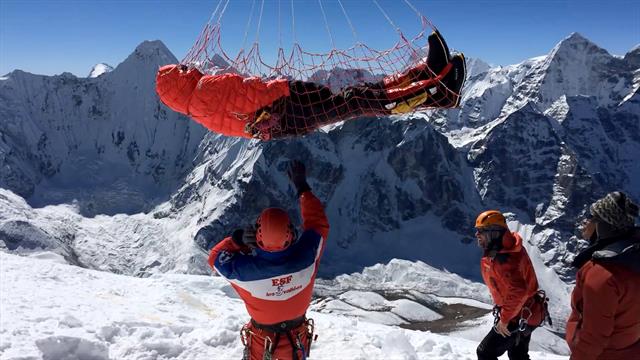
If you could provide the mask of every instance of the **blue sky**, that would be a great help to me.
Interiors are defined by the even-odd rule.
[[[145,40],[162,40],[180,60],[195,41],[219,0],[200,1],[192,0],[122,0],[118,1],[60,0],[0,0],[0,75],[18,69],[34,73],[52,75],[67,71],[85,77],[95,63],[102,62],[115,66],[126,58],[138,44]],[[556,43],[573,32],[578,32],[612,53],[622,55],[640,42],[640,1],[622,0],[554,0],[531,1],[481,0],[450,1],[440,0],[408,0],[441,30],[451,47],[496,65],[514,64],[530,57],[546,54]],[[341,0],[361,40],[377,47],[386,47],[394,43],[397,35],[372,0]],[[323,51],[331,48],[318,0],[293,0],[296,26],[295,35],[304,48]],[[281,34],[285,47],[292,42],[290,0],[264,0],[264,13],[259,37],[262,48],[277,46]],[[223,41],[231,48],[242,42],[244,27],[248,21],[252,0],[232,0],[223,19]],[[330,29],[338,47],[353,43],[353,36],[336,0],[321,0],[327,14]],[[405,33],[412,34],[420,27],[417,18],[403,0],[378,0],[379,4]],[[253,42],[256,33],[255,26],[250,33],[248,44]],[[257,0],[254,16],[258,14],[261,0]],[[281,14],[278,22],[278,7]]]

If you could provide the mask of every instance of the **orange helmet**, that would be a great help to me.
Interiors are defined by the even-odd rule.
[[[477,218],[475,224],[475,228],[483,228],[491,226],[498,226],[503,228],[508,229],[505,218],[502,213],[496,210],[489,210],[480,214]]]
[[[274,252],[286,249],[294,241],[294,229],[291,223],[287,212],[279,208],[268,208],[263,210],[256,223],[256,239],[258,247],[265,251]]]

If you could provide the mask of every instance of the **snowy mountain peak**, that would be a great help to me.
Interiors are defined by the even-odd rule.
[[[107,73],[113,70],[113,67],[105,63],[98,63],[93,67],[88,76],[90,78],[95,78],[105,73]]]
[[[625,53],[624,60],[633,68],[640,68],[640,44],[638,44],[626,54]]]
[[[593,44],[590,40],[581,35],[580,33],[576,32],[572,32],[569,36],[562,40],[561,43],[563,42],[572,43],[586,43]]]
[[[226,68],[230,66],[230,65],[223,57],[218,54],[214,54],[211,63],[221,68]]]
[[[316,82],[327,86],[335,92],[346,86],[359,83],[380,81],[382,76],[377,76],[365,69],[346,69],[337,67],[328,71],[323,69],[317,71],[310,76],[309,81]]]
[[[568,37],[562,40],[554,48],[542,61],[533,63],[528,66],[518,66],[523,77],[515,76],[510,76],[515,85],[513,94],[507,101],[501,113],[509,113],[518,108],[534,96],[539,110],[544,112],[563,95],[574,96],[578,95],[595,96],[598,100],[598,104],[605,107],[616,106],[631,92],[633,82],[631,69],[624,59],[613,56],[603,49],[577,33],[573,33]]]
[[[562,40],[560,41],[558,45],[563,46],[581,45],[584,46],[593,46],[598,47],[594,43],[577,32],[574,32]]]
[[[54,76],[35,75],[15,70],[0,85],[0,112],[4,113],[0,126],[0,187],[11,189],[34,204],[66,203],[76,199],[83,214],[138,212],[152,207],[148,199],[168,196],[189,165],[206,130],[199,125],[163,108],[155,92],[155,75],[161,65],[178,61],[160,41],[141,43],[130,56],[115,69],[97,79],[79,78],[68,72]]]
[[[147,40],[138,45],[134,51],[134,54],[138,54],[143,55],[152,56],[156,54],[164,54],[174,56],[171,52],[162,41],[158,40],[153,40],[151,41]]]
[[[159,67],[168,64],[173,64],[178,62],[177,59],[165,45],[162,41],[157,40],[155,41],[145,41],[138,45],[134,51],[121,63],[113,70],[113,74],[121,74],[126,77],[135,76],[135,74],[142,72],[145,73],[153,73],[153,77],[155,77],[155,73]]]
[[[640,43],[636,45],[627,53],[630,54],[635,54],[640,53]]]
[[[229,64],[229,63],[225,58],[220,55],[216,53],[207,61],[203,63],[191,63],[190,65],[197,67],[200,71],[206,74],[236,73],[238,73],[237,69]]]
[[[22,70],[16,69],[2,76],[2,80],[14,79],[19,78],[22,76],[29,75],[33,75],[30,73],[26,72]]]
[[[585,56],[593,56],[604,57],[608,60],[614,57],[605,50],[578,33],[574,32],[569,36],[558,43],[554,48],[549,55],[549,59],[554,59],[561,58],[565,60],[578,59]]]
[[[57,75],[59,78],[64,79],[70,80],[75,79],[77,79],[77,76],[70,72],[64,72],[59,75]]]
[[[480,59],[476,58],[466,57],[467,74],[467,78],[471,78],[477,75],[487,71],[491,69],[491,65]]]
[[[64,79],[72,79],[77,78],[75,75],[69,72],[64,72],[60,74],[49,76],[36,74],[18,69],[17,69],[8,73],[2,77],[2,80],[25,81],[23,80],[28,79],[27,81],[32,81],[32,79],[40,79],[46,77]]]

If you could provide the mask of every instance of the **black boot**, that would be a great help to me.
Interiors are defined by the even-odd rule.
[[[450,94],[446,97],[450,98],[450,104],[445,105],[441,104],[445,107],[455,107],[459,105],[460,97],[460,93],[466,77],[466,62],[463,54],[457,54],[451,58],[452,67],[445,77],[443,78],[442,83],[446,88]]]
[[[449,49],[444,39],[436,29],[428,38],[429,50],[427,58],[427,65],[430,70],[437,75],[441,72],[448,63],[450,59]]]

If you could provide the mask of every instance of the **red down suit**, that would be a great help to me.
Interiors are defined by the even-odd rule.
[[[289,96],[289,81],[285,79],[280,79],[265,81],[257,77],[244,77],[240,75],[229,73],[214,75],[204,75],[196,69],[188,69],[179,65],[166,65],[159,69],[156,79],[156,90],[162,102],[174,111],[187,115],[210,130],[223,135],[251,138],[251,135],[245,132],[245,125],[249,122],[253,122],[257,110],[271,104],[276,100],[284,96]]]

